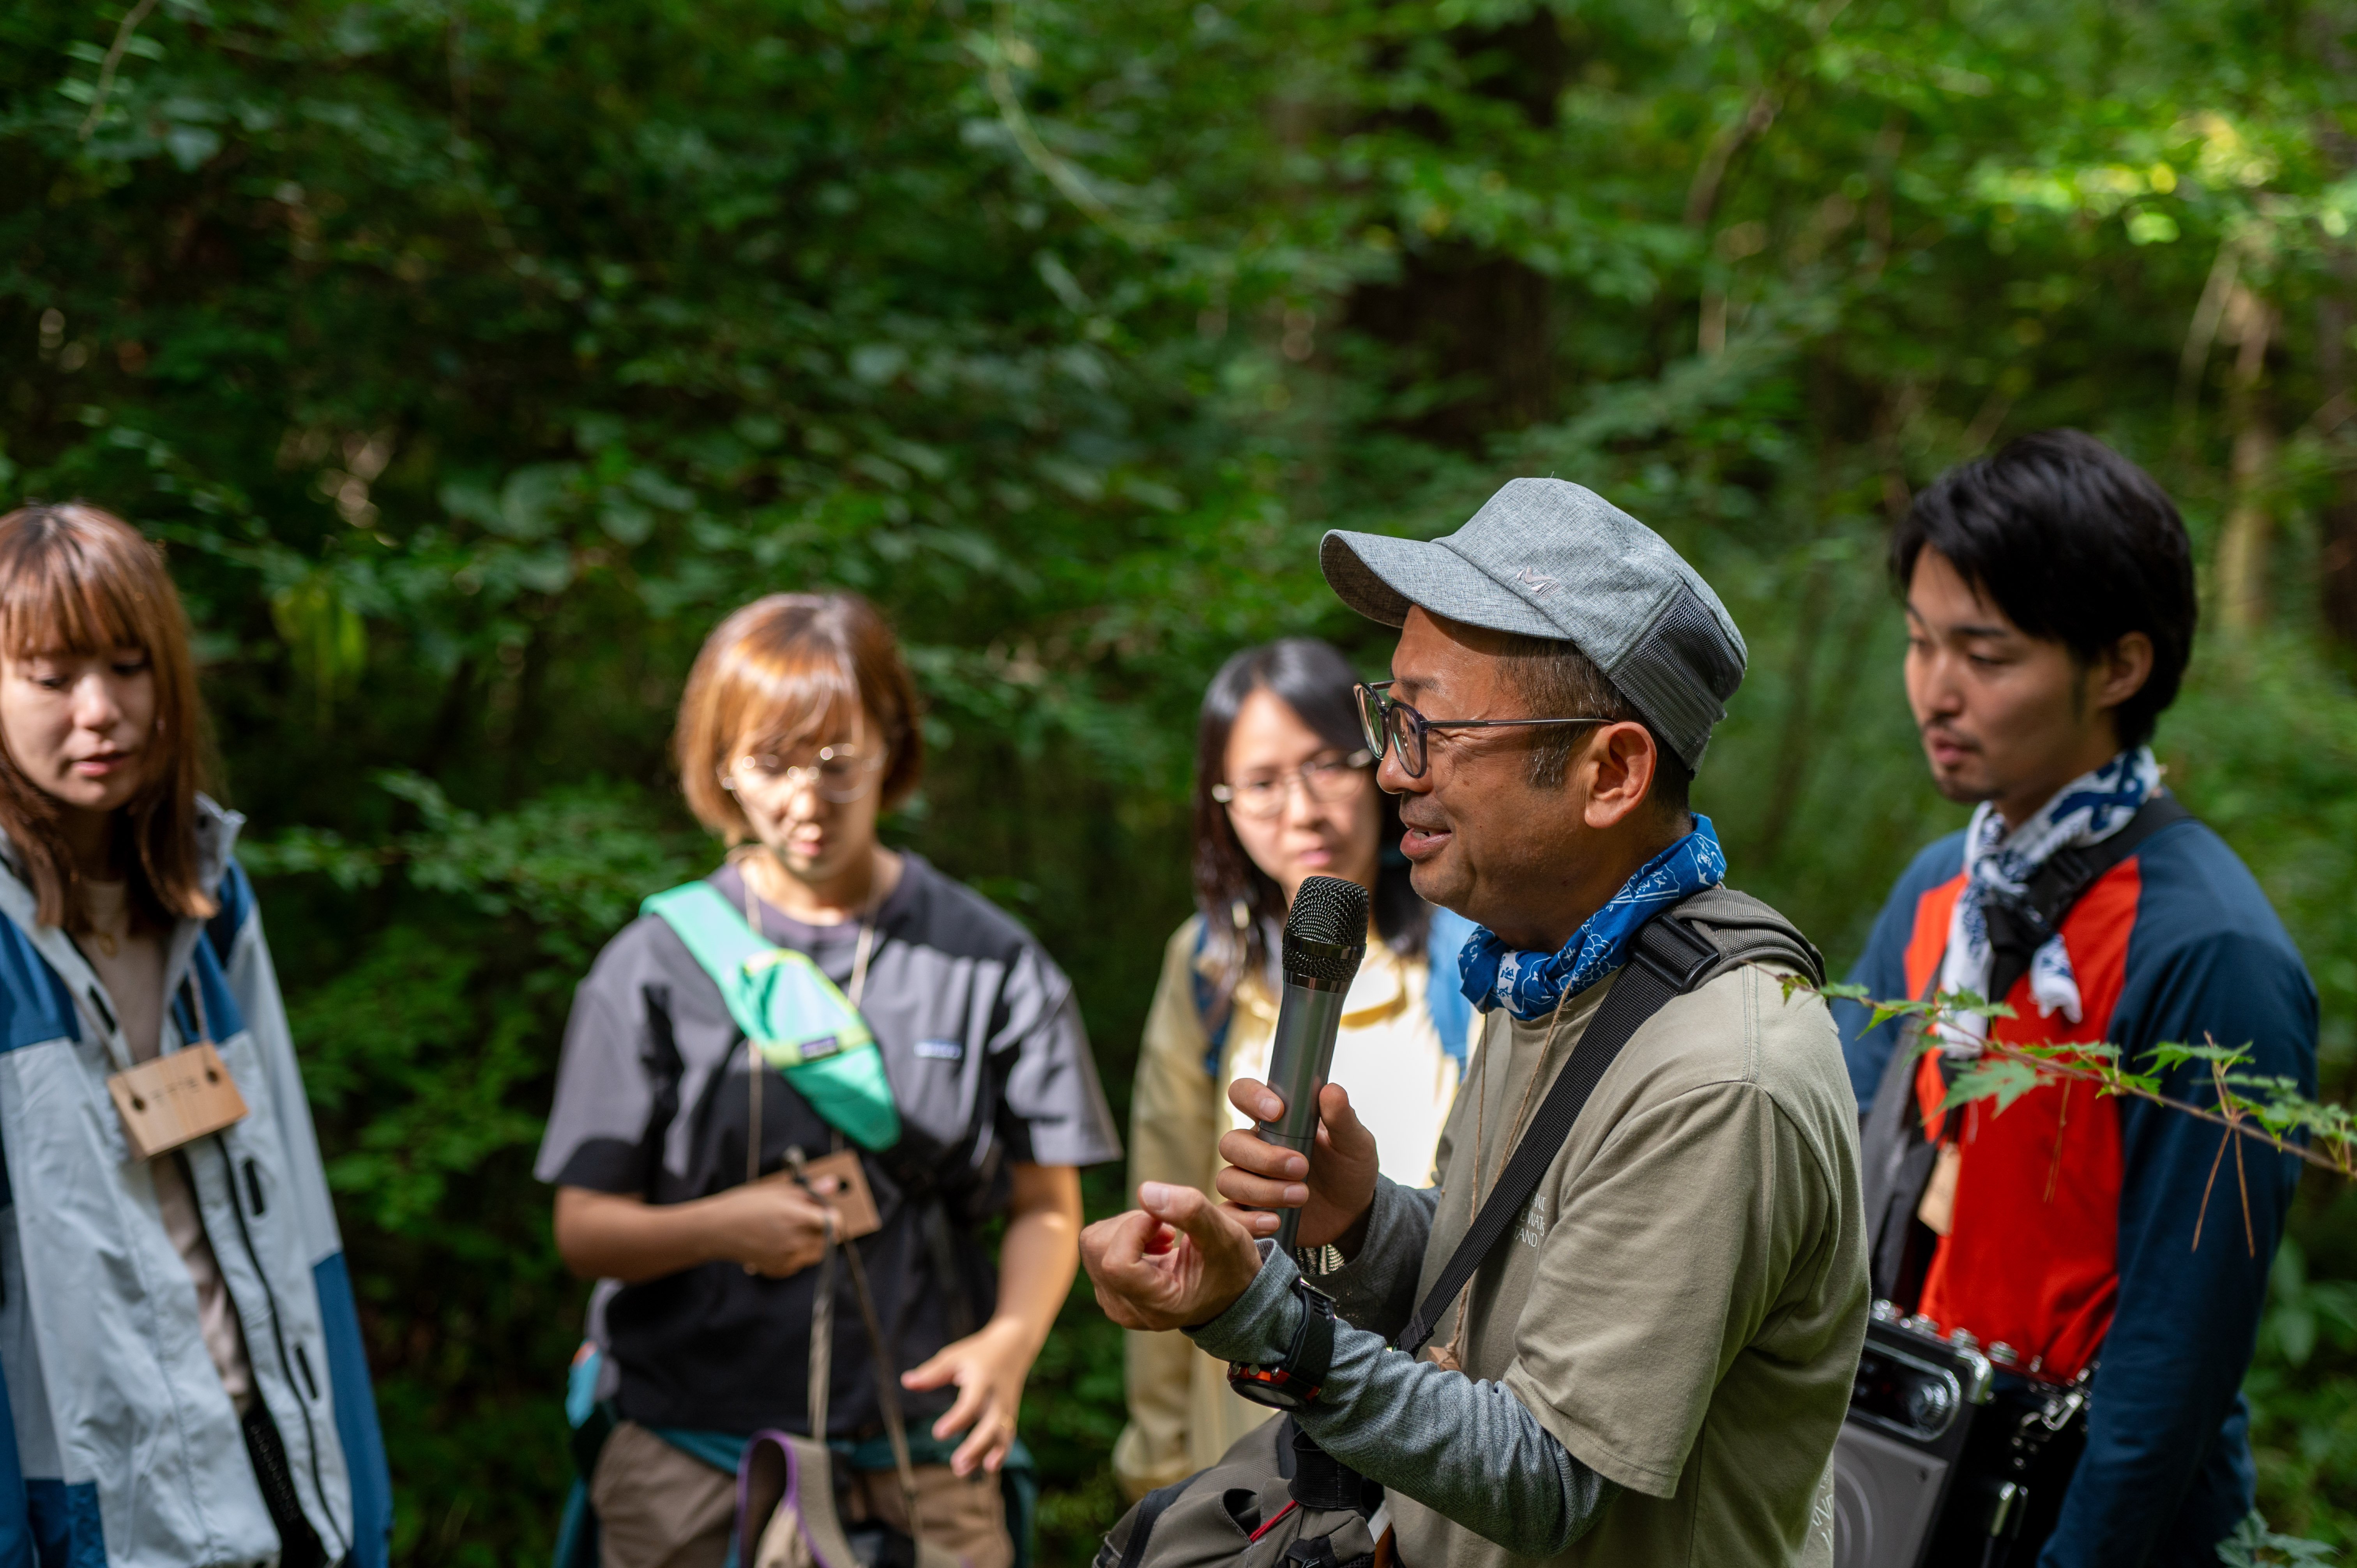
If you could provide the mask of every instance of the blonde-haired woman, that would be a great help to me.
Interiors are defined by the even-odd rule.
[[[876,1356],[842,1271],[816,1270],[829,1233],[822,1207],[785,1175],[791,1154],[855,1150],[882,1222],[857,1248],[885,1337],[883,1373],[906,1389],[923,1535],[979,1568],[1006,1568],[1014,1552],[996,1478],[1013,1442],[1021,1388],[1074,1275],[1082,1208],[1077,1167],[1119,1155],[1068,981],[1016,921],[917,856],[879,843],[877,820],[915,789],[923,763],[915,693],[889,628],[864,598],[839,593],[774,595],[737,610],[705,643],[683,696],[675,745],[682,789],[698,818],[738,849],[704,882],[665,895],[605,948],[577,993],[537,1174],[556,1186],[555,1240],[576,1273],[622,1283],[604,1309],[606,1352],[619,1370],[614,1426],[588,1479],[606,1565],[719,1565],[729,1554],[737,1455],[752,1434],[770,1428],[875,1449],[884,1431]],[[869,1103],[837,1104],[831,1087],[781,1069],[748,1042],[681,908],[741,919],[752,940],[809,959],[834,994],[821,1001],[873,1036]],[[853,1458],[840,1506],[848,1520],[911,1530],[891,1461]],[[820,1278],[837,1294],[824,1432],[810,1433],[810,1347]],[[999,1216],[1006,1219],[996,1277],[977,1232]]]
[[[0,1539],[43,1561],[382,1565],[389,1552],[390,1488],[352,1296],[306,1098],[251,886],[231,854],[242,820],[203,795],[204,724],[185,616],[157,550],[123,520],[87,504],[32,505],[0,517],[0,1113],[8,1193],[0,1198]]]
[[[1383,850],[1401,832],[1395,804],[1376,788],[1345,659],[1324,641],[1290,638],[1232,657],[1209,684],[1198,720],[1193,874],[1198,910],[1171,938],[1146,1026],[1133,1096],[1130,1187],[1152,1180],[1212,1190],[1219,1135],[1242,1121],[1227,1103],[1226,1086],[1239,1077],[1265,1078],[1279,994],[1271,979],[1280,929],[1297,888],[1310,875],[1340,875],[1371,888],[1375,930],[1345,1004],[1331,1071],[1379,1142],[1387,1176],[1407,1187],[1430,1186],[1434,1154],[1459,1077],[1472,1015],[1458,988],[1454,955],[1472,928],[1459,917],[1424,904],[1409,885],[1405,862],[1386,865]],[[1114,1471],[1131,1498],[1205,1467],[1272,1412],[1229,1391],[1223,1364],[1198,1351],[1181,1335],[1129,1333],[1125,1375],[1129,1421],[1114,1449]]]

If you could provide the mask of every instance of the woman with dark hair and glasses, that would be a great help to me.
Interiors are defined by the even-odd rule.
[[[1198,910],[1171,938],[1143,1041],[1133,1099],[1130,1179],[1213,1187],[1219,1136],[1242,1122],[1227,1103],[1226,1088],[1234,1078],[1265,1076],[1280,992],[1275,970],[1282,926],[1296,889],[1313,874],[1346,877],[1371,889],[1374,929],[1341,1020],[1331,1071],[1383,1150],[1384,1173],[1405,1185],[1430,1185],[1434,1153],[1461,1072],[1471,1013],[1458,988],[1455,956],[1471,926],[1416,897],[1396,844],[1402,830],[1394,801],[1377,789],[1349,666],[1338,650],[1314,639],[1289,639],[1238,653],[1226,662],[1206,690],[1198,724],[1192,868]],[[1125,1362],[1129,1422],[1117,1444],[1114,1465],[1132,1498],[1205,1467],[1270,1412],[1229,1392],[1223,1367],[1177,1335],[1130,1334]]]

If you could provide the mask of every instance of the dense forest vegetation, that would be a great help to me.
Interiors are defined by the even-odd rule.
[[[2252,862],[2306,951],[2324,997],[2327,1093],[2345,1095],[2357,1058],[2357,4],[2342,0],[12,0],[0,22],[0,499],[90,497],[165,540],[199,627],[223,766],[293,1008],[371,1337],[409,1564],[544,1562],[569,1467],[558,1397],[585,1291],[558,1266],[529,1168],[572,983],[642,896],[712,859],[665,778],[664,740],[688,657],[726,607],[780,585],[852,585],[895,615],[930,701],[931,782],[887,831],[1018,913],[1074,975],[1117,1110],[1164,936],[1187,910],[1182,816],[1193,702],[1220,658],[1247,640],[1318,630],[1377,669],[1387,644],[1330,600],[1314,567],[1323,528],[1442,532],[1511,475],[1577,478],[1662,529],[1717,584],[1750,640],[1751,675],[1696,785],[1744,886],[1779,902],[1846,962],[1897,869],[1962,813],[1931,794],[1903,706],[1880,540],[1915,486],[2022,429],[2079,424],[2145,461],[2181,499],[2204,560],[2204,628],[2192,681],[2158,735],[2171,785]],[[2285,1251],[2251,1385],[2265,1509],[2277,1527],[2357,1546],[2357,1197],[2317,1176]],[[1049,1559],[1079,1563],[1115,1509],[1106,1458],[1119,1419],[1118,1339],[1082,1297],[1032,1383],[1026,1430],[1047,1471]]]

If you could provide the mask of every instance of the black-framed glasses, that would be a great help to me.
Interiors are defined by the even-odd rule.
[[[1224,783],[1212,786],[1209,793],[1214,800],[1232,809],[1237,815],[1254,820],[1271,819],[1284,811],[1297,779],[1309,799],[1328,805],[1348,800],[1361,787],[1359,775],[1374,762],[1373,753],[1362,749],[1341,757],[1315,758],[1288,772],[1249,778],[1232,786]]]
[[[1433,730],[1614,723],[1602,716],[1439,720],[1428,719],[1408,704],[1390,697],[1387,693],[1395,682],[1356,684],[1354,689],[1363,733],[1378,764],[1387,745],[1395,751],[1404,770],[1412,778],[1423,778],[1427,765],[1426,736]]]

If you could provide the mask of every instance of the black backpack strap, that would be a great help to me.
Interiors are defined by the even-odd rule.
[[[1823,984],[1825,971],[1823,957],[1813,945],[1777,910],[1753,897],[1721,885],[1701,890],[1677,904],[1672,912],[1689,928],[1715,943],[1722,952],[1725,968],[1745,963],[1760,963],[1786,971],[1813,986]],[[1715,976],[1716,971],[1695,983],[1699,984]]]
[[[1860,1162],[1867,1238],[1869,1275],[1875,1298],[1897,1302],[1910,1309],[1916,1305],[1935,1240],[1916,1215],[1938,1156],[1939,1144],[1925,1136],[1913,1087],[1920,1060],[1918,1022],[1904,1026],[1887,1059],[1875,1096],[1861,1119]]]
[[[1860,1159],[1868,1230],[1870,1276],[1875,1295],[1910,1308],[1916,1304],[1935,1240],[1916,1215],[1937,1157],[1938,1141],[1926,1134],[1913,1089],[1920,1054],[1918,1026],[1909,1026],[1895,1042],[1873,1101],[1861,1117]],[[2019,897],[1986,899],[1984,906],[1993,954],[1989,997],[2001,1001],[2027,972],[2037,950],[2052,936],[2077,899],[2102,875],[2131,856],[2158,832],[2192,815],[2170,795],[2153,795],[2120,831],[2093,845],[2057,850],[2035,874]],[[1926,995],[1939,984],[1936,976],[1927,985]]]
[[[1281,1459],[1289,1453],[1292,1469],[1285,1475],[1290,1498],[1304,1509],[1326,1510],[1351,1509],[1370,1518],[1383,1500],[1383,1487],[1328,1454],[1288,1414],[1277,1439]]]
[[[2051,937],[2078,898],[2101,876],[2134,854],[2150,838],[2164,828],[2190,818],[2192,814],[2170,794],[2153,794],[2121,830],[2092,846],[2058,848],[2030,878],[2020,897],[1986,897],[1982,904],[1993,955],[1989,999],[2000,1002],[2029,970],[2035,952]]]
[[[1137,1505],[1130,1534],[1118,1559],[1118,1568],[1139,1568],[1145,1558],[1155,1526],[1160,1517],[1195,1478],[1191,1477],[1149,1492]]]
[[[1508,1231],[1514,1218],[1544,1177],[1601,1078],[1634,1033],[1667,1003],[1727,967],[1722,949],[1668,913],[1651,919],[1631,941],[1630,960],[1538,1108],[1498,1179],[1423,1304],[1395,1343],[1411,1355],[1417,1353],[1462,1288]]]

